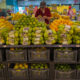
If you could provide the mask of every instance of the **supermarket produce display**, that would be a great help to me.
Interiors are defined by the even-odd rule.
[[[60,6],[60,5],[56,7],[56,5],[52,5],[57,8],[53,10],[52,9],[50,24],[47,24],[42,21],[38,21],[33,15],[27,15],[18,13],[20,12],[11,14],[12,18],[11,21],[9,21],[4,18],[0,18],[0,80],[40,80],[80,80],[80,33],[80,21],[78,20],[72,21],[68,15],[66,15],[66,10],[67,10],[69,6],[64,6],[66,5]],[[77,10],[73,9],[73,12],[76,13],[76,11]],[[32,14],[32,12],[28,12],[31,14]],[[67,9],[65,10],[63,9]]]
[[[49,44],[78,44],[80,43],[79,38],[79,28],[80,22],[78,21],[74,22],[69,19],[66,20],[66,19],[61,18],[53,21],[50,25],[50,29],[47,29],[46,25],[47,26],[44,22],[39,22],[37,19],[30,16],[27,16],[23,15],[14,26],[7,21],[5,22],[6,21],[4,19],[0,19],[0,20],[6,23],[4,23],[2,24],[1,22],[1,25],[5,24],[3,25],[7,24],[6,26],[8,27],[2,26],[1,27],[1,42],[2,40],[1,44],[12,45],[20,45],[18,44],[25,45],[29,45],[33,44],[34,45]]]

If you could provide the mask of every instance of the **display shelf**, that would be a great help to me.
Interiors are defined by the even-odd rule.
[[[77,64],[80,64],[80,62],[79,62],[76,60],[76,61],[68,61],[66,62],[66,61],[62,62],[60,60],[59,62],[55,61],[54,59],[51,59],[51,57],[54,58],[53,56],[54,55],[54,52],[53,52],[55,48],[61,48],[61,47],[65,47],[65,48],[72,48],[78,50],[80,48],[80,45],[71,44],[71,45],[58,45],[58,44],[54,44],[54,45],[0,45],[0,47],[4,52],[6,52],[6,50],[8,50],[9,48],[23,48],[27,50],[32,48],[41,48],[41,47],[45,47],[51,51],[49,53],[50,54],[50,60],[49,61],[47,60],[47,61],[45,61],[43,60],[43,61],[38,61],[36,60],[36,61],[29,61],[29,57],[27,55],[28,59],[23,61],[22,60],[18,60],[18,61],[7,61],[6,59],[5,61],[0,61],[0,63],[2,63],[5,64],[6,67],[5,68],[6,68],[6,71],[5,72],[8,70],[8,64],[11,64],[11,63],[27,63],[29,66],[30,64],[36,64],[36,63],[46,63],[49,64],[49,70],[50,70],[50,79],[49,80],[56,80],[54,79],[55,76],[54,75],[55,75],[55,72],[54,72],[55,70],[54,67],[55,67],[55,64],[70,64],[70,65],[77,65]],[[9,78],[6,77],[7,80],[9,80]],[[77,54],[77,53],[74,53]],[[6,54],[5,55],[6,56]],[[5,75],[6,76],[6,74]],[[27,51],[28,52],[28,51]],[[28,53],[29,54],[29,53]],[[77,56],[77,55],[76,55]]]
[[[43,62],[39,61],[28,62],[26,61],[7,61],[5,62],[0,62],[1,63],[25,63],[29,64],[34,63],[50,63],[52,61],[41,61]],[[53,62],[53,64],[80,64],[80,62],[55,62],[57,61]]]
[[[35,63],[49,63],[51,61],[34,61],[30,62],[24,61],[5,61],[8,63],[28,63],[26,64]]]
[[[80,62],[77,62],[77,64],[80,64]]]
[[[22,48],[20,47],[25,48],[38,47],[49,47],[47,48],[56,47],[80,47],[80,45],[70,44],[72,45],[61,45],[56,44],[52,45],[0,45],[0,48],[17,48],[15,47],[20,48]]]
[[[77,62],[56,62],[55,60],[54,64],[77,64]]]

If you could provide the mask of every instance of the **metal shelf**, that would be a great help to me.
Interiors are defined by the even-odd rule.
[[[76,64],[78,62],[54,62],[54,64]]]
[[[49,48],[54,47],[80,47],[80,45],[70,44],[72,45],[61,45],[55,44],[53,45],[0,45],[0,48],[17,48],[15,47],[20,48],[22,47],[25,48],[38,47],[51,47]]]
[[[51,61],[29,61],[31,62],[27,61],[5,61],[8,63],[49,63]]]

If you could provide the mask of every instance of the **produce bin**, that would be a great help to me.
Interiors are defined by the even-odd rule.
[[[9,80],[28,80],[28,69],[22,69],[18,70],[12,69],[8,69],[8,76]]]
[[[23,50],[6,50],[7,61],[27,61],[27,50],[25,49]]]
[[[4,80],[4,69],[0,69],[0,80]]]
[[[78,60],[80,63],[80,49],[78,49]]]
[[[50,80],[49,75],[49,69],[32,69],[28,70],[30,71],[30,80]]]
[[[80,80],[80,70],[77,70],[77,80]]]
[[[49,61],[50,59],[50,50],[48,49],[41,49],[43,50],[37,49],[29,49],[28,52],[29,61]]]
[[[0,50],[0,61],[4,60],[1,58],[3,57],[2,54],[2,50]]]
[[[55,70],[55,80],[75,80],[76,78],[76,70],[73,70],[65,72],[57,70]]]
[[[77,50],[54,50],[54,61],[57,62],[76,62],[77,60]]]

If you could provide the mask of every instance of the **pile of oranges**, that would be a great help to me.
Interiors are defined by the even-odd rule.
[[[53,21],[50,25],[50,29],[57,31],[58,31],[58,26],[64,24],[65,25],[69,25],[70,26],[74,23],[72,21],[68,19],[64,19],[60,18],[61,19],[57,19]]]

